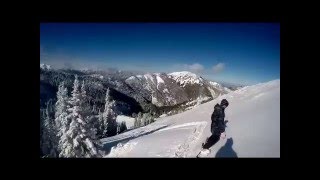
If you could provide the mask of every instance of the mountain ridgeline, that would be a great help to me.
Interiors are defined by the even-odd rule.
[[[105,94],[109,87],[111,99],[115,100],[116,112],[119,115],[132,116],[133,113],[148,112],[156,116],[166,113],[168,114],[183,110],[188,107],[211,100],[223,94],[230,92],[231,90],[215,82],[207,80],[202,77],[187,71],[177,72],[168,74],[164,73],[156,73],[140,75],[136,73],[127,71],[96,71],[88,70],[84,71],[78,70],[56,70],[47,65],[40,65],[40,108],[44,108],[49,100],[55,102],[59,83],[64,82],[70,95],[75,75],[78,75],[79,81],[84,81],[86,85],[86,89],[90,104],[97,113],[104,108]]]

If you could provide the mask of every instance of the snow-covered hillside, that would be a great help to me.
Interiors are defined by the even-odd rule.
[[[199,76],[193,73],[186,71],[183,71],[179,72],[175,72],[168,74],[170,78],[174,79],[182,88],[186,89],[186,91],[189,91],[188,95],[192,97],[193,95],[194,97],[194,92],[196,92],[195,94],[200,94],[200,96],[211,96],[212,98],[216,98],[217,96],[231,92],[231,90],[227,88],[216,82],[210,81]]]
[[[145,95],[148,100],[150,95],[151,103],[159,107],[164,106],[173,106],[179,104],[184,103],[195,100],[201,98],[210,97],[213,99],[222,94],[225,94],[230,92],[228,89],[215,82],[209,81],[193,73],[187,71],[175,72],[169,74],[163,73],[157,73],[131,76],[124,81],[133,89],[140,92]]]
[[[207,103],[198,106],[188,111],[171,116],[159,118],[156,122],[144,127],[132,130],[119,135],[101,140],[104,145],[105,149],[109,154],[105,157],[195,157],[199,152],[201,148],[201,144],[210,136],[210,118],[213,108],[216,103],[220,103],[221,99],[226,98],[229,102],[229,107],[225,110],[226,117],[225,119],[229,121],[226,130],[227,138],[221,140],[211,148],[211,152],[208,157],[280,157],[280,80],[276,80],[243,88],[225,95],[220,96],[216,99]]]
[[[188,101],[188,98],[183,89],[178,86],[174,80],[170,78],[164,73],[152,73],[154,74],[149,74],[133,76],[130,77],[125,81],[131,88],[144,94],[151,96],[151,100],[152,104],[159,106],[171,106],[182,103]]]
[[[196,84],[203,85],[204,81],[202,77],[198,77],[196,74],[186,71],[182,71],[180,72],[175,72],[168,74],[171,78],[172,78],[183,87],[187,85],[188,84]]]

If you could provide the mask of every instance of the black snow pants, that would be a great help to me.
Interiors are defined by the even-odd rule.
[[[218,142],[220,138],[220,135],[216,134],[212,134],[207,140],[205,144],[203,145],[203,149],[208,149]]]

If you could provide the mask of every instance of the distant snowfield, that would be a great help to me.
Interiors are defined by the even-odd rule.
[[[108,154],[106,157],[196,157],[200,150],[202,144],[210,134],[211,115],[215,104],[220,102],[225,97],[229,102],[229,107],[225,110],[226,116],[225,120],[228,120],[226,131],[227,137],[222,139],[211,148],[211,152],[207,157],[280,157],[280,80],[275,80],[269,82],[246,87],[219,97],[214,100],[198,106],[185,112],[171,116],[159,118],[156,122],[144,127],[132,130],[119,135],[101,140]]]
[[[126,124],[127,129],[131,129],[134,128],[134,120],[135,120],[134,118],[122,115],[118,115],[116,119],[117,123],[125,122]]]

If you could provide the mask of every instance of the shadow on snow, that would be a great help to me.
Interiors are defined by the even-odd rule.
[[[228,138],[224,146],[221,147],[216,154],[215,158],[216,157],[221,158],[236,158],[238,157],[236,152],[234,151],[232,147],[233,143],[233,138]]]

